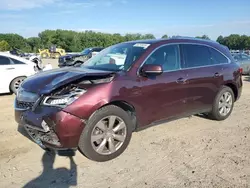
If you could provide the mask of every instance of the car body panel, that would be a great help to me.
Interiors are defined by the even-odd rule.
[[[36,72],[34,69],[35,65],[36,64],[28,60],[6,53],[0,53],[0,56],[7,57],[10,61],[11,64],[7,65],[0,65],[0,77],[1,81],[0,88],[0,93],[9,93],[10,91],[10,87],[11,81],[18,77],[22,76],[27,77],[32,75],[36,73]],[[13,64],[15,63],[11,60],[13,59],[20,61],[24,64]]]
[[[143,41],[151,45],[145,51],[132,65],[128,71],[120,71],[120,72],[96,70],[80,68],[63,68],[45,72],[29,78],[23,83],[22,88],[30,92],[36,93],[42,96],[52,95],[54,91],[61,87],[74,83],[80,87],[87,89],[85,93],[72,103],[66,107],[50,114],[43,113],[43,110],[39,111],[35,111],[26,117],[25,122],[33,124],[29,119],[44,119],[50,117],[60,140],[66,148],[71,147],[77,147],[77,142],[85,125],[93,114],[102,107],[109,104],[115,104],[118,102],[123,102],[127,104],[135,111],[137,122],[137,129],[143,128],[150,124],[189,114],[194,114],[211,110],[214,99],[221,87],[225,85],[233,85],[236,89],[238,99],[241,93],[242,87],[242,81],[239,67],[234,61],[227,48],[218,44],[219,43],[204,40],[184,39],[175,38],[177,39]],[[144,76],[140,74],[141,67],[150,54],[157,48],[163,45],[174,44],[181,44],[188,43],[205,45],[215,48],[228,57],[230,63],[213,66],[209,66],[190,69],[182,69],[174,71],[164,72],[158,76]],[[111,81],[94,83],[84,82],[89,80],[94,76],[96,79],[110,76],[113,75]],[[29,112],[21,112],[16,108],[17,119]],[[183,58],[181,53],[181,63],[183,63]],[[180,77],[185,81],[179,82]],[[39,109],[44,108],[40,103]],[[40,113],[39,118],[35,113]]]
[[[47,94],[60,87],[67,84],[87,76],[97,76],[108,75],[114,72],[110,71],[104,71],[87,69],[79,68],[63,68],[59,69],[60,68],[42,72],[31,77],[27,79],[23,82],[22,87],[27,91],[35,93],[39,93],[41,95],[43,94]],[[36,81],[36,85],[32,84]]]

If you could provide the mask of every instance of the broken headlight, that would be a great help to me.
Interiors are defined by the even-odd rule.
[[[69,92],[69,93],[63,95],[49,96],[45,97],[42,103],[43,105],[50,106],[55,106],[64,108],[65,107],[69,105],[79,98],[80,96],[86,92],[86,90],[77,88],[77,89],[74,90]]]

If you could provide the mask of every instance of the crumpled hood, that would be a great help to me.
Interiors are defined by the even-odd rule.
[[[104,76],[113,73],[112,71],[106,71],[89,69],[81,68],[70,68],[66,67],[64,68],[54,69],[52,70],[41,72],[24,80],[21,87],[28,92],[37,93],[41,95],[44,94],[48,94],[52,92],[54,90],[62,86],[70,83],[83,78],[83,77],[90,76]]]

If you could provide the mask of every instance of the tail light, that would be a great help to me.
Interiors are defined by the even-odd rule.
[[[243,73],[243,68],[239,68],[240,75],[241,74]]]

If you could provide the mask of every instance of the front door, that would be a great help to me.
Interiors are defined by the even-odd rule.
[[[166,45],[159,48],[149,56],[144,64],[155,64],[163,66],[163,74],[153,77],[141,77],[142,95],[146,100],[141,103],[145,118],[146,116],[149,124],[158,121],[163,120],[184,114],[186,110],[186,97],[187,91],[186,76],[185,71],[180,69],[180,60],[179,45]]]

